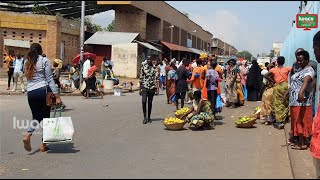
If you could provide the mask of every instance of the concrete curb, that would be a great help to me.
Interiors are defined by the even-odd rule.
[[[289,136],[290,126],[287,126],[291,124],[287,123],[286,123],[283,130],[284,130],[285,135],[285,139],[287,151],[290,164],[290,166],[292,174],[293,179],[297,179],[295,177],[294,169],[292,163],[292,155],[290,149],[289,151],[290,145],[287,145],[287,141],[289,138]]]
[[[17,95],[15,96],[27,95],[27,93],[17,92],[13,92],[7,91],[9,92],[2,92],[4,91],[0,92],[0,95]],[[82,96],[82,95],[78,90],[77,92],[69,93],[60,93],[60,96]],[[109,90],[103,93],[106,95],[113,95],[114,93],[114,91],[113,90]],[[130,93],[130,91],[128,90],[123,90],[123,93]],[[140,90],[138,88],[134,88],[132,91],[132,92]]]

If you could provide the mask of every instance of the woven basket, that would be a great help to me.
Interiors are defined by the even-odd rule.
[[[250,121],[249,122],[237,125],[237,127],[244,128],[249,128],[254,127],[252,126],[256,123],[256,119],[255,118]]]
[[[170,130],[174,130],[174,131],[183,129],[183,127],[186,123],[186,121],[182,122],[184,123],[169,124],[164,124],[165,127]]]

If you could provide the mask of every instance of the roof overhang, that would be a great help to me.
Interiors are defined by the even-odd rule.
[[[163,53],[162,52],[162,51],[152,45],[148,43],[142,42],[136,40],[132,41],[135,42],[139,44],[144,46],[149,49]]]
[[[194,52],[186,47],[178,45],[163,41],[160,41],[160,42],[171,50],[174,51],[178,51],[189,52],[193,53]]]
[[[30,48],[30,42],[26,40],[18,40],[8,39],[4,39],[4,46],[18,47],[23,48]]]
[[[94,33],[91,37],[84,42],[84,44],[99,45],[110,45],[121,44],[132,43],[139,35],[139,33],[134,33],[116,32],[104,32],[101,31]]]

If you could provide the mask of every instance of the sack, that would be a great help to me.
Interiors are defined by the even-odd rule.
[[[43,121],[43,143],[67,143],[72,142],[74,133],[74,130],[72,121],[71,117],[61,117],[61,109],[60,112],[60,117],[55,118],[56,110],[55,108],[53,118],[44,118]]]

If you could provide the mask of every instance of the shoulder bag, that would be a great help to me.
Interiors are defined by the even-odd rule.
[[[56,99],[52,91],[50,92],[48,92],[49,84],[46,78],[45,67],[44,68],[43,58],[42,61],[42,65],[45,79],[47,84],[46,87],[46,102],[47,106],[51,107],[52,106],[56,103]]]

